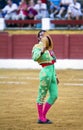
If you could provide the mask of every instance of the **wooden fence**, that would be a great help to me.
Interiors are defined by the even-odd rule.
[[[0,59],[31,59],[32,53],[31,55],[32,48],[35,43],[37,43],[37,36],[34,34],[17,34],[9,35],[9,33],[0,32]],[[66,34],[68,35],[62,34],[51,34],[52,40],[53,38],[54,46],[54,50],[56,54],[56,57],[59,59],[83,59],[83,34]]]

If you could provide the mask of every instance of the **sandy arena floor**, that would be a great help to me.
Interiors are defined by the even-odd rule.
[[[37,119],[36,100],[38,87],[39,81],[38,77],[39,75],[39,70],[0,70],[0,130],[83,130],[83,70],[57,70],[57,74],[59,78],[60,82],[59,87],[59,98],[50,110],[47,117],[53,121],[53,124],[47,125],[37,124]]]

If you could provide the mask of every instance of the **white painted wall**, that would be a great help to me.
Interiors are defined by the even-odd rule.
[[[26,59],[28,60],[24,59],[12,59],[14,60],[10,59],[0,59],[0,69],[41,69],[41,67],[38,63],[33,61],[34,60]],[[76,60],[78,59],[74,60],[70,59],[71,60],[67,59],[63,59],[65,60],[58,59],[56,63],[55,64],[55,68],[58,69],[83,69],[83,60],[78,60],[80,59]]]

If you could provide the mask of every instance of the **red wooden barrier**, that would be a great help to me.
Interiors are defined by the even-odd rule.
[[[51,20],[51,23],[53,23],[57,25],[70,25],[68,24],[73,25],[83,25],[83,20]]]
[[[8,48],[9,38],[8,33],[0,32],[0,58],[7,58],[8,56]]]
[[[6,59],[10,58],[11,59],[31,59],[31,54],[32,48],[35,43],[37,43],[37,36],[34,34],[20,34],[10,35],[7,33],[0,32],[0,58]],[[56,54],[56,57],[59,59],[83,59],[83,35],[77,34],[70,35],[60,34],[51,34],[52,40],[53,38],[54,46],[54,50]]]
[[[42,21],[40,20],[5,20],[5,23],[8,24],[16,24],[20,26],[21,27],[25,24],[33,24],[42,23]],[[82,19],[80,20],[51,20],[51,23],[58,25],[69,25],[67,24],[74,25],[83,25],[83,20]]]
[[[51,36],[53,40],[54,46],[54,50],[56,54],[57,59],[58,58],[62,58],[61,59],[65,57],[64,54],[64,47],[65,39],[65,35],[64,34],[62,35],[59,34],[55,35],[54,34],[52,35]]]
[[[30,35],[32,34],[25,35],[21,34],[19,35],[13,35],[12,38],[13,52],[13,58],[21,58],[26,59],[27,58],[31,58],[31,51],[34,44],[37,43],[36,39],[36,35]]]
[[[83,35],[79,35],[81,34],[77,35],[70,35],[69,40],[70,47],[69,50],[70,57],[68,58],[79,59],[83,59]]]

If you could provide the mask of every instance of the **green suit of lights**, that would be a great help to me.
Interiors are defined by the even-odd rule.
[[[56,78],[56,73],[55,68],[53,63],[52,65],[50,65],[43,67],[42,68],[39,75],[40,82],[39,87],[38,95],[37,99],[37,103],[42,104],[44,103],[45,98],[47,94],[47,92],[49,92],[49,96],[47,100],[45,101],[49,103],[49,104],[53,104],[57,98],[58,96],[58,90]],[[43,55],[41,55],[41,51],[43,47],[43,43],[41,42],[38,43],[40,44],[36,44],[33,48],[32,53],[32,59],[40,64],[47,63],[52,63],[52,61],[56,59],[55,56],[51,56],[50,51],[48,50],[45,51]]]

